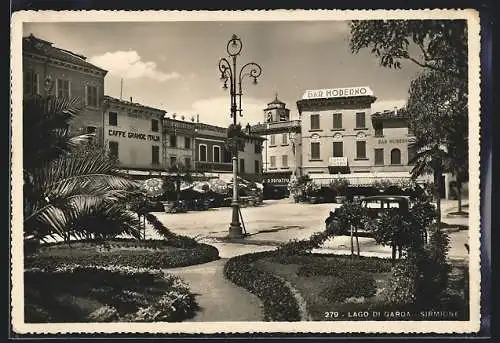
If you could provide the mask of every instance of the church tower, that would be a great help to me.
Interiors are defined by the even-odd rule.
[[[278,99],[278,95],[276,92],[275,98],[272,102],[268,103],[267,107],[263,110],[264,112],[264,123],[285,122],[290,121],[290,110],[286,108],[286,104]]]

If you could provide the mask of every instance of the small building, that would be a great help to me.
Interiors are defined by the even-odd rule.
[[[263,109],[264,115],[264,124],[260,123],[252,126],[250,131],[265,138],[263,145],[263,180],[266,185],[283,188],[282,195],[286,195],[288,183],[292,177],[297,177],[301,175],[302,160],[301,147],[301,122],[298,120],[291,120],[290,116],[290,112],[285,103],[279,100],[276,93],[276,98]]]
[[[111,155],[117,159],[119,168],[133,175],[160,175],[165,169],[163,158],[163,132],[162,128],[165,111],[135,103],[130,98],[130,101],[125,101],[105,95],[103,104],[104,114],[104,142]]]
[[[50,42],[31,35],[23,38],[22,46],[23,54],[23,92],[24,96],[34,95],[79,98],[81,102],[81,113],[70,123],[70,129],[80,134],[87,133],[95,133],[97,137],[97,142],[102,142],[103,116],[101,105],[104,95],[104,81],[107,71],[88,62],[85,56],[55,46]]]

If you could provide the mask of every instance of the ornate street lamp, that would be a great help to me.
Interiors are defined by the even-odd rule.
[[[243,237],[242,227],[239,219],[240,213],[238,197],[238,147],[241,143],[240,130],[237,120],[237,116],[243,117],[241,106],[242,86],[242,80],[246,77],[253,79],[253,83],[257,85],[257,78],[261,75],[262,69],[258,64],[251,62],[244,65],[238,72],[236,62],[243,46],[241,40],[234,34],[227,44],[227,51],[229,59],[225,58],[221,58],[219,62],[220,78],[223,83],[223,89],[227,89],[229,80],[230,96],[231,103],[230,111],[233,122],[228,131],[228,137],[232,153],[233,175],[233,194],[231,206],[232,206],[232,219],[229,230],[229,237]]]

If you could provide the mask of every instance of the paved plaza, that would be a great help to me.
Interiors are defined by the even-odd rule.
[[[246,230],[250,235],[243,239],[226,241],[231,214],[231,208],[217,208],[206,211],[201,211],[173,214],[159,212],[154,213],[163,224],[176,233],[196,238],[199,242],[204,242],[215,246],[219,249],[221,258],[227,258],[247,253],[275,249],[279,244],[294,239],[306,239],[316,232],[324,230],[324,221],[330,211],[341,205],[331,203],[321,204],[297,204],[288,199],[280,200],[266,200],[262,206],[241,208]],[[468,242],[468,230],[452,230],[449,232],[450,238],[450,246],[449,257],[453,259],[460,259],[467,258],[467,251],[464,244]],[[327,253],[350,254],[350,236],[338,236],[325,243],[323,247],[315,252]],[[390,247],[379,246],[372,238],[360,237],[360,248],[363,255],[368,256],[389,257],[391,253]],[[455,210],[456,201],[448,201],[444,200],[442,205],[444,222],[463,225],[469,224],[467,218],[447,218],[446,213]],[[157,238],[156,233],[148,228],[147,235],[151,238]]]

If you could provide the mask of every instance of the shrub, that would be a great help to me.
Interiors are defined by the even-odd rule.
[[[376,293],[376,283],[374,279],[370,274],[361,272],[353,272],[351,273],[345,273],[334,280],[331,284],[321,291],[321,296],[322,296],[331,301],[342,301],[348,298],[355,297],[363,297],[368,298],[374,296]]]
[[[407,258],[397,262],[392,271],[392,276],[388,285],[387,296],[388,302],[393,305],[402,306],[413,305],[417,299],[417,280],[419,276],[419,273],[416,260],[413,258]]]
[[[260,298],[264,306],[264,316],[266,321],[301,321],[298,305],[294,296],[289,288],[284,281],[272,274],[259,269],[253,265],[253,262],[270,254],[274,254],[274,252],[261,252],[234,257],[228,260],[224,267],[224,276],[237,285],[246,289]]]
[[[30,309],[26,314],[27,321],[34,322],[61,321],[102,322],[117,321],[176,321],[184,319],[192,315],[197,307],[196,303],[186,284],[177,277],[169,274],[165,274],[160,270],[114,266],[90,266],[67,265],[57,267],[51,266],[44,269],[36,268],[25,269],[25,285],[28,296],[26,300]],[[103,304],[90,312],[81,308],[88,302],[93,306]],[[74,301],[79,298],[85,300],[83,305]],[[143,313],[155,314],[149,316]]]

